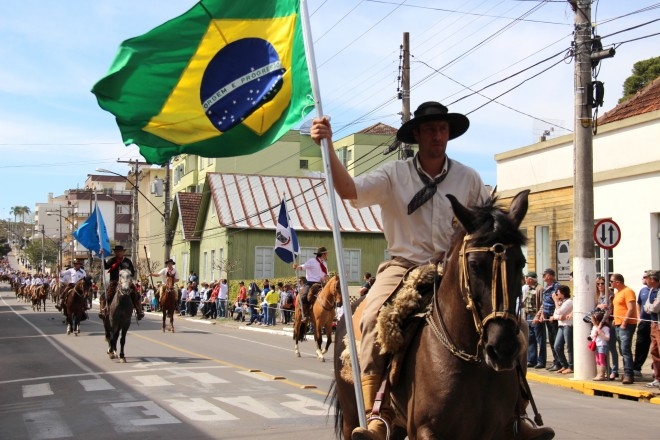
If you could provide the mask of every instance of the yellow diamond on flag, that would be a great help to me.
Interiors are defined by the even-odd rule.
[[[239,20],[219,19],[212,20],[194,55],[158,114],[152,117],[143,130],[179,145],[193,143],[217,137],[240,123],[259,135],[265,133],[279,119],[290,104],[292,91],[292,50],[295,26],[297,17],[293,14],[285,17],[262,19]]]

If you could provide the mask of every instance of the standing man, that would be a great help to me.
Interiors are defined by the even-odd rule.
[[[523,293],[522,302],[524,309],[524,315],[529,327],[527,366],[537,368],[535,369],[546,368],[547,350],[545,326],[541,321],[542,313],[541,301],[542,294],[540,286],[538,285],[536,272],[529,272],[524,279],[526,283],[523,287]]]
[[[554,269],[548,268],[543,271],[543,278],[545,283],[545,287],[542,294],[542,312],[540,321],[545,325],[547,340],[549,339],[551,351],[553,355],[553,362],[551,366],[547,368],[550,371],[557,371],[563,368],[554,347],[555,341],[558,331],[558,322],[552,318],[555,310],[555,304],[553,296],[558,290],[559,284],[555,279],[556,275]]]
[[[624,278],[621,274],[615,273],[610,276],[610,283],[611,287],[617,290],[612,301],[613,307],[614,322],[617,342],[619,343],[619,347],[620,353],[623,359],[624,372],[622,384],[634,384],[632,345],[632,341],[636,328],[638,318],[637,313],[635,292],[624,284]]]
[[[295,263],[291,266],[296,270],[300,269],[305,270],[306,283],[301,290],[298,297],[301,301],[301,312],[303,321],[307,319],[309,305],[308,292],[310,287],[315,283],[325,284],[328,278],[328,269],[327,264],[328,252],[325,247],[318,247],[315,253],[315,257],[311,258],[301,265]]]
[[[469,119],[461,114],[448,112],[448,108],[437,102],[425,102],[418,107],[412,119],[404,123],[397,133],[397,140],[407,144],[419,144],[419,151],[412,160],[389,162],[377,169],[353,179],[339,159],[332,144],[332,130],[328,117],[314,119],[310,134],[318,145],[322,139],[327,139],[330,164],[335,190],[342,199],[348,200],[355,209],[379,204],[382,214],[384,234],[388,243],[387,252],[393,257],[380,265],[376,274],[376,281],[369,291],[360,324],[362,336],[359,359],[362,387],[367,415],[371,413],[376,395],[386,371],[387,358],[379,353],[380,349],[377,339],[376,319],[380,308],[410,268],[433,261],[441,261],[449,247],[454,230],[452,206],[445,194],[452,194],[464,205],[482,204],[488,197],[488,193],[478,173],[457,161],[449,159],[446,154],[447,142],[464,134],[469,126]],[[393,414],[386,396],[381,403],[380,418],[369,421],[367,428],[357,427],[352,434],[352,440],[384,439]],[[549,428],[536,429],[521,417],[519,426],[520,438],[551,439],[555,433]],[[512,424],[517,421],[512,414]]]
[[[660,331],[659,314],[648,310],[652,313],[649,313],[651,322],[650,327],[651,344],[650,353],[652,358],[652,362],[654,378],[652,382],[646,384],[647,387],[652,388],[660,387]],[[660,271],[652,271],[648,274],[647,283],[650,290],[648,304],[652,305],[660,301],[658,298],[658,291],[660,287]]]
[[[104,261],[104,267],[109,274],[109,283],[106,290],[105,297],[102,294],[100,301],[100,309],[99,318],[104,319],[115,295],[118,283],[120,270],[125,269],[129,270],[134,278],[135,276],[135,269],[131,260],[125,256],[125,248],[120,245],[116,245],[113,250],[114,256]],[[144,318],[144,313],[142,310],[141,301],[138,293],[135,290],[131,296],[134,307],[136,311],[138,320]]]
[[[218,300],[218,316],[223,318],[227,317],[227,312],[228,290],[228,283],[227,279],[222,279],[219,287]]]
[[[644,310],[644,305],[649,297],[650,289],[648,285],[648,281],[649,275],[653,273],[653,270],[648,270],[644,272],[642,280],[643,286],[639,291],[636,302],[637,304],[637,312],[639,319],[637,326],[633,365],[634,377],[642,377],[642,368],[647,358],[651,342],[651,315]]]

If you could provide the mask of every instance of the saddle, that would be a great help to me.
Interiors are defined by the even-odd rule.
[[[380,353],[390,356],[389,379],[391,384],[395,384],[401,370],[408,347],[413,339],[417,337],[418,330],[424,325],[426,316],[429,312],[434,294],[442,278],[442,266],[431,263],[411,268],[404,276],[401,282],[380,309],[377,320],[377,341],[381,348]],[[347,347],[341,355],[343,365],[341,374],[344,379],[352,383],[352,376],[349,351]],[[353,315],[354,328],[359,329],[359,322],[361,317],[363,301],[358,307]],[[355,340],[358,344],[361,340],[361,335],[357,331]]]

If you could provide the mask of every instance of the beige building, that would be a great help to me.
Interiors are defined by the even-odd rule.
[[[604,115],[598,121],[598,128],[593,140],[594,223],[602,219],[613,219],[621,228],[621,240],[609,254],[609,261],[605,262],[604,253],[594,242],[597,274],[604,273],[605,263],[609,263],[609,272],[622,273],[630,287],[638,289],[643,271],[650,268],[660,268],[660,199],[656,194],[660,184],[660,77],[636,95]],[[498,189],[507,203],[514,194],[523,189],[531,190],[529,211],[521,227],[525,229],[529,240],[527,255],[529,269],[541,273],[545,267],[555,268],[561,281],[566,280],[572,268],[573,212],[574,147],[572,135],[567,135],[496,155]]]

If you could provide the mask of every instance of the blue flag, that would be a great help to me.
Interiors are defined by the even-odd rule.
[[[285,199],[282,199],[277,225],[274,251],[277,256],[286,263],[292,263],[295,257],[299,252],[299,247],[297,237],[294,230],[290,227],[290,223],[286,207]]]
[[[90,216],[77,230],[73,232],[73,236],[87,249],[93,251],[99,256],[102,248],[105,256],[112,253],[106,227],[103,220],[100,209],[98,209],[98,205],[95,203],[94,209]]]

